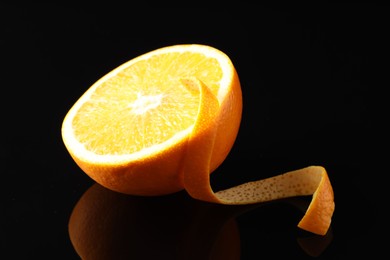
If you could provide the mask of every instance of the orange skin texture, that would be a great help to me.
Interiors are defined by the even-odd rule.
[[[331,223],[331,218],[335,209],[334,196],[333,190],[328,176],[327,174],[323,174],[323,176],[317,190],[313,195],[312,201],[307,210],[305,215],[298,224],[298,228],[299,227],[305,230],[309,230],[317,234],[321,235],[325,235],[327,232]]]
[[[121,193],[148,196],[154,196],[172,193],[183,189],[178,173],[186,146],[185,141],[177,145],[168,150],[164,150],[152,156],[144,158],[136,162],[132,162],[127,164],[115,166],[109,166],[103,165],[98,167],[79,160],[75,157],[73,157],[75,161],[84,172],[97,182],[110,189]]]

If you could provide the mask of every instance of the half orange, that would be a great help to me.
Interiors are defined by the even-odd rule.
[[[65,146],[74,160],[86,174],[102,185],[115,191],[136,195],[161,195],[175,192],[184,189],[194,198],[211,202],[226,204],[247,204],[291,196],[307,195],[317,193],[314,206],[309,207],[308,213],[312,215],[325,214],[322,218],[310,217],[304,221],[301,227],[315,233],[323,234],[329,226],[334,207],[332,188],[325,170],[321,167],[312,167],[268,180],[262,180],[255,185],[249,184],[241,185],[224,192],[214,193],[210,186],[209,175],[224,161],[234,144],[240,126],[242,110],[242,96],[240,83],[237,72],[230,58],[223,52],[213,47],[199,44],[186,44],[163,47],[144,54],[130,60],[107,74],[90,87],[71,108],[64,119],[62,127],[62,135]],[[285,188],[292,180],[295,187]],[[276,190],[269,191],[271,186],[279,186]]]

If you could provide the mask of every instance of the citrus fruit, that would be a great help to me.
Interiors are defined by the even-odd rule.
[[[226,158],[233,146],[239,130],[242,112],[242,95],[239,77],[231,59],[223,52],[213,47],[199,44],[180,44],[160,48],[131,59],[108,73],[91,86],[74,104],[65,116],[62,126],[62,137],[65,145],[71,156],[81,169],[95,181],[112,190],[128,194],[148,196],[169,194],[184,189],[195,199],[224,204],[247,204],[287,197],[313,194],[313,201],[299,227],[322,235],[329,226],[334,207],[332,187],[324,167],[314,166],[253,183],[244,184],[215,194],[210,186],[210,175]]]
[[[177,45],[156,50],[133,59],[113,70],[92,85],[70,110],[63,121],[62,134],[65,145],[77,164],[93,179],[107,187],[120,192],[142,195],[158,195],[170,193],[183,189],[183,173],[181,169],[189,137],[193,130],[200,106],[200,95],[199,84],[207,84],[207,95],[211,95],[220,105],[218,109],[219,135],[215,143],[212,166],[214,170],[225,158],[233,144],[240,124],[242,104],[241,90],[237,74],[229,58],[222,52],[210,47],[201,45]]]

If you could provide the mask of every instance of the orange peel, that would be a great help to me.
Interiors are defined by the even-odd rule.
[[[234,205],[238,205],[265,202],[291,197],[312,195],[312,200],[304,216],[298,224],[300,228],[313,233],[321,235],[325,235],[330,226],[333,213],[335,207],[333,190],[327,173],[324,167],[320,166],[311,166],[261,180],[246,183],[224,190],[214,193],[210,183],[210,164],[217,126],[213,123],[218,115],[218,101],[209,90],[202,82],[198,81],[201,99],[198,116],[194,129],[195,135],[191,135],[188,143],[186,157],[184,161],[184,185],[186,190],[193,198],[214,203]],[[199,155],[198,150],[203,148],[203,154]]]

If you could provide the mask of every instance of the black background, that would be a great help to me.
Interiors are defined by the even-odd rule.
[[[0,4],[1,104],[1,162],[0,233],[0,259],[26,259],[33,256],[42,259],[79,259],[68,235],[68,223],[71,212],[80,198],[94,183],[72,161],[62,142],[60,131],[62,120],[73,103],[99,78],[125,61],[157,48],[180,43],[198,43],[212,45],[228,54],[237,69],[242,85],[244,108],[241,128],[233,149],[223,164],[212,176],[213,187],[217,190],[311,165],[322,165],[327,169],[335,194],[336,207],[332,224],[332,241],[316,259],[353,259],[358,256],[376,257],[387,253],[386,243],[387,217],[384,212],[388,206],[386,185],[388,147],[386,143],[387,98],[389,7],[375,4],[323,4],[315,7],[289,8],[235,5],[212,9],[202,8],[158,8],[100,4],[86,5],[56,5],[52,4],[14,5]],[[255,209],[235,217],[240,233],[241,259],[276,259],[288,257],[312,259],[297,243],[297,237],[309,235],[295,228],[302,214],[288,204],[275,202]]]

